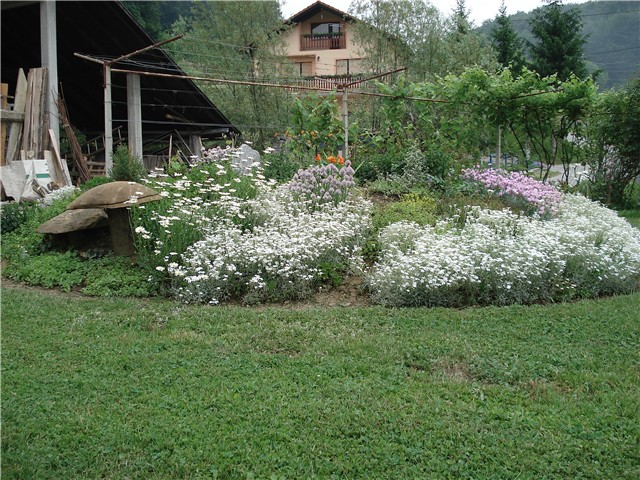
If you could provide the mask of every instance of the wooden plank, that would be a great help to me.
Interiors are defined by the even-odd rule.
[[[54,161],[57,166],[56,169],[56,174],[60,173],[60,177],[57,178],[58,182],[64,186],[65,185],[69,186],[73,185],[71,177],[68,168],[67,162],[61,158],[60,152],[58,147],[53,129],[48,129],[50,139],[52,155]]]
[[[44,150],[49,148],[49,116],[47,98],[48,100],[48,83],[49,69],[42,67],[40,74],[41,87],[40,92],[40,121],[38,126],[39,140],[39,152],[43,152]],[[55,101],[51,104],[55,106]]]
[[[0,123],[0,165],[6,165],[5,148],[7,129],[7,125],[4,121]],[[7,109],[8,103],[8,84],[2,83],[0,86],[0,105],[3,111]],[[4,119],[4,114],[2,118]]]
[[[24,113],[14,112],[16,111],[5,109],[0,110],[0,115],[3,121],[8,123],[13,122],[20,122],[20,123],[24,121]]]
[[[33,80],[34,75],[33,70],[29,70],[27,77],[27,88],[25,108],[25,116],[23,128],[23,132],[21,150],[25,151],[30,150],[31,143],[32,121],[32,116]]]
[[[20,144],[24,125],[24,115],[26,102],[27,88],[27,79],[22,68],[20,69],[18,75],[16,86],[13,110],[14,114],[22,114],[23,118],[22,122],[18,123],[12,123],[9,127],[9,139],[7,149],[7,161],[11,162],[18,159],[18,148]]]
[[[72,157],[75,163],[76,168],[79,174],[79,183],[83,184],[93,176],[87,167],[86,160],[83,154],[81,147],[70,123],[70,121],[63,97],[59,95],[57,100],[57,104],[59,113],[59,117],[62,122],[69,144],[70,144]]]
[[[41,130],[43,114],[43,104],[42,97],[44,87],[41,69],[35,69],[34,82],[34,98],[33,100],[34,110],[32,118],[33,122],[32,140],[33,144],[32,149],[36,152],[37,158],[42,158]]]

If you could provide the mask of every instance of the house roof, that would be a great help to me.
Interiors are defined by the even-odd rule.
[[[156,43],[118,1],[60,1],[56,3],[57,31],[58,78],[67,103],[71,123],[85,134],[101,134],[104,129],[103,69],[100,65],[75,57],[76,52],[109,59],[133,52]],[[239,130],[226,118],[194,82],[188,79],[151,77],[141,76],[143,135],[147,139],[174,130],[186,135],[193,134],[211,138],[227,133],[239,134]],[[14,91],[18,70],[39,67],[41,63],[40,54],[40,2],[8,1],[2,0],[1,82],[10,84],[10,92]],[[114,68],[159,72],[184,75],[183,71],[163,49],[155,49],[132,57],[130,64],[115,64]],[[114,128],[120,125],[125,126],[122,130],[126,136],[127,109],[126,100],[126,75],[119,73],[112,73],[112,99]]]
[[[286,24],[300,23],[324,10],[324,11],[328,11],[338,16],[343,18],[347,21],[357,21],[357,19],[347,13],[333,7],[321,1],[317,1],[295,14],[285,21]]]

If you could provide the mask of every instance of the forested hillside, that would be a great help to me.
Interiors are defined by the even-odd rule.
[[[623,85],[629,78],[640,71],[640,1],[594,1],[581,4],[566,4],[565,9],[576,8],[581,12],[583,23],[583,33],[588,36],[584,49],[585,56],[591,64],[593,70],[598,69],[603,70],[598,79],[599,86],[604,89]],[[514,30],[527,40],[532,40],[529,25],[529,19],[533,13],[515,12],[510,17]],[[495,21],[487,21],[479,28],[479,32],[489,35]]]

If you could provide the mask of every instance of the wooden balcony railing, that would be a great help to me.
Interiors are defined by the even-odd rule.
[[[367,77],[363,74],[356,75],[325,76],[321,77],[301,77],[294,82],[297,85],[306,87],[331,90],[336,88],[340,84],[346,84],[365,79]],[[362,85],[356,84],[347,88],[361,88]]]
[[[346,37],[345,33],[328,33],[326,34],[307,34],[301,36],[301,51],[318,50],[341,49],[346,49]]]

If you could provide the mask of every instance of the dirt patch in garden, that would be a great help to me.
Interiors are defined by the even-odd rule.
[[[303,306],[315,305],[325,307],[342,307],[369,306],[374,305],[364,289],[363,281],[361,277],[354,276],[346,278],[344,282],[339,287],[325,287],[308,300],[302,303]]]
[[[0,276],[0,285],[2,288],[15,289],[20,289],[26,291],[36,292],[49,295],[64,296],[69,296],[79,298],[91,298],[88,296],[84,295],[77,291],[66,292],[56,288],[47,288],[39,286],[34,286],[21,283],[4,276]]]

